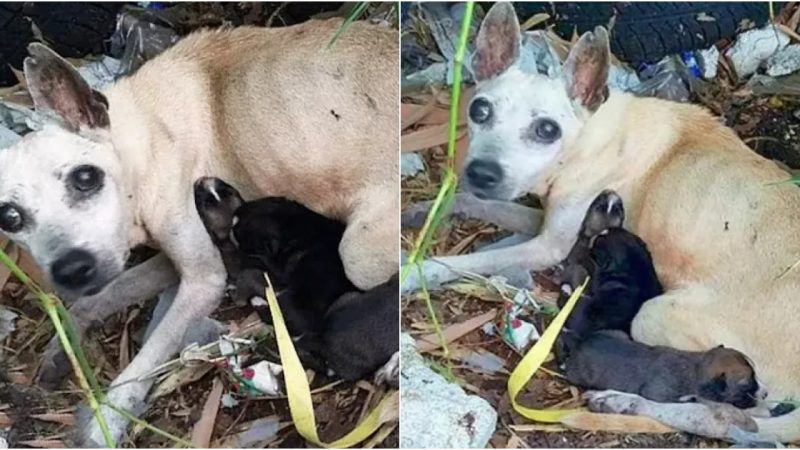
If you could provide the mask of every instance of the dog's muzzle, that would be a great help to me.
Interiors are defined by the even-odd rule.
[[[59,287],[72,293],[80,295],[93,295],[99,292],[110,281],[104,276],[97,259],[94,255],[84,250],[74,248],[67,251],[60,257],[53,262],[50,267],[50,273],[53,281]]]
[[[492,160],[483,160],[479,159],[473,161],[468,164],[465,170],[466,188],[472,193],[481,198],[497,198],[504,197],[503,188],[504,172],[500,164]]]

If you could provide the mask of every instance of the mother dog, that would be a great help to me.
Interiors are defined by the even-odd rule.
[[[225,269],[195,210],[192,187],[194,180],[207,175],[232,180],[246,197],[281,196],[291,198],[326,216],[348,223],[340,248],[347,275],[358,288],[368,289],[388,279],[397,269],[398,196],[398,52],[397,31],[355,22],[331,47],[327,47],[341,21],[311,21],[298,26],[270,29],[246,27],[223,31],[204,31],[192,35],[101,93],[92,91],[66,61],[40,44],[31,44],[24,66],[28,86],[38,110],[55,112],[53,121],[0,154],[0,229],[28,250],[64,296],[79,298],[72,311],[81,327],[150,296],[177,281],[170,260],[180,276],[179,290],[172,306],[135,358],[112,384],[107,400],[123,408],[139,411],[152,381],[141,378],[176,352],[187,327],[216,309],[225,288]],[[159,246],[167,258],[157,257],[121,275],[130,248],[140,244]],[[122,437],[128,421],[109,410],[103,410],[115,439]],[[94,421],[83,430],[88,443],[103,443],[100,429]]]
[[[729,129],[700,107],[609,91],[606,84],[609,64],[608,36],[603,28],[581,36],[566,60],[562,80],[520,71],[515,64],[521,48],[518,18],[509,3],[497,3],[487,15],[477,38],[473,67],[478,83],[469,109],[470,144],[465,173],[466,189],[485,199],[508,200],[528,192],[538,194],[546,208],[540,232],[531,240],[513,247],[425,262],[426,277],[434,283],[453,279],[460,270],[490,274],[514,265],[536,270],[555,265],[568,254],[588,205],[602,189],[616,189],[629,209],[629,228],[647,242],[666,293],[646,303],[633,322],[632,333],[636,341],[688,350],[705,350],[720,344],[741,350],[754,361],[757,373],[773,401],[800,397],[800,341],[797,330],[800,314],[800,226],[800,189],[792,185],[769,185],[789,177],[772,162],[754,153]],[[637,397],[608,392],[595,396],[594,405],[605,410],[646,414],[681,427],[690,422],[697,433],[725,435],[730,432],[724,419],[709,407],[684,409],[681,404],[654,404]],[[780,417],[755,419],[761,438],[787,442],[800,439],[800,410]],[[419,284],[413,272],[404,287],[409,290]],[[469,214],[469,204],[460,209]]]

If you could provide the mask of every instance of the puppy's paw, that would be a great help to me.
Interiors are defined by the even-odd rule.
[[[385,384],[394,388],[398,388],[399,384],[400,358],[400,351],[394,353],[390,359],[386,364],[376,371],[375,376],[375,384]]]
[[[583,396],[590,410],[594,412],[634,415],[638,414],[644,399],[638,395],[609,390],[604,391],[587,391]]]
[[[36,384],[47,390],[56,390],[61,384],[70,374],[72,369],[68,358],[62,347],[58,337],[54,336],[48,343],[44,351],[42,358],[42,363],[36,378]]]

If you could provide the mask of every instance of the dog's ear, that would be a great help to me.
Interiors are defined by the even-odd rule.
[[[480,28],[476,41],[476,49],[472,58],[472,69],[477,81],[485,80],[500,74],[509,68],[519,57],[521,44],[520,27],[514,8],[510,2],[497,2],[489,10]]]
[[[72,131],[78,131],[81,127],[94,128],[105,128],[109,126],[108,103],[104,96],[97,91],[93,91],[73,66],[53,51],[40,43],[31,43],[28,48],[30,55],[24,61],[24,69],[27,85],[37,110],[50,110],[58,114]]]
[[[570,99],[579,101],[581,105],[594,112],[608,98],[608,89],[607,82],[609,70],[610,58],[609,39],[607,31],[602,27],[597,27],[594,31],[583,34],[571,50],[564,65],[564,71],[567,89]]]

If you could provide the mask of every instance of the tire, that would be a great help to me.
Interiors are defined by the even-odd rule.
[[[91,54],[104,53],[106,42],[115,29],[117,14],[124,4],[120,3],[37,3],[0,3],[0,87],[16,84],[16,79],[8,66],[20,69],[27,54],[27,44],[34,40],[31,22],[35,22],[48,44],[62,56],[76,58]]]
[[[30,20],[24,16],[23,3],[0,3],[0,87],[16,84],[16,79],[9,67],[21,68],[23,60],[27,54],[26,44],[33,39],[33,35]]]
[[[114,31],[116,24],[116,17],[123,4],[94,2],[88,3],[43,3],[37,2],[32,5],[31,17],[42,32],[43,36],[52,48],[62,56],[69,57],[80,57],[90,54],[99,54],[104,52],[106,41]]]
[[[720,40],[734,37],[740,29],[740,23],[747,19],[759,27],[768,20],[768,7],[766,3],[698,2],[632,2],[552,3],[537,2],[528,4],[518,3],[517,10],[522,20],[538,12],[547,12],[554,16],[555,31],[568,40],[574,31],[580,34],[599,25],[608,25],[612,17],[616,15],[615,23],[611,34],[611,51],[620,59],[629,63],[656,62],[665,56],[689,50],[705,49]],[[710,17],[715,20],[697,20]]]

